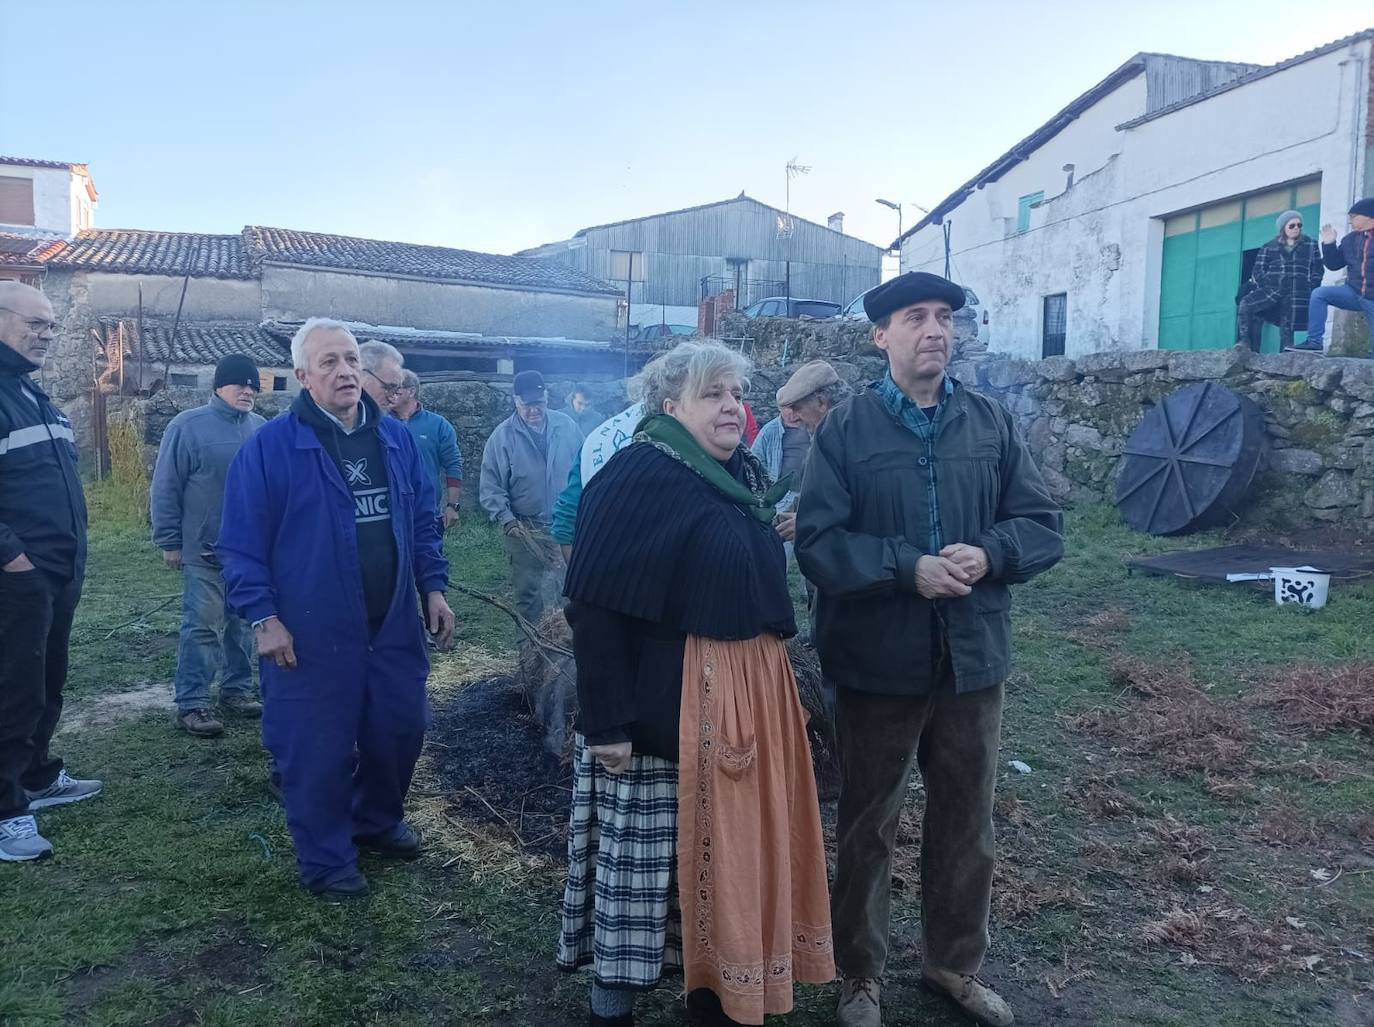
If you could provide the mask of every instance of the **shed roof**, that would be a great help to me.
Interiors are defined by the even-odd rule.
[[[241,235],[227,235],[115,229],[89,229],[81,232],[63,247],[47,257],[45,262],[54,267],[126,273],[137,273],[180,276],[189,273],[194,277],[250,279],[257,275],[245,251]]]
[[[142,334],[142,355],[145,360],[156,363],[166,362],[169,358],[173,364],[214,364],[224,357],[235,353],[249,355],[262,367],[289,367],[291,363],[289,348],[279,337],[261,325],[235,321],[183,321],[176,325],[175,343],[171,344],[173,319],[149,318],[144,320]],[[118,331],[122,323],[131,347],[138,341],[138,322],[132,318],[103,318],[100,323],[107,336]]]
[[[493,349],[598,351],[609,349],[610,344],[605,341],[571,339],[563,337],[488,336],[482,334],[347,321],[343,322],[360,342],[374,339],[389,343],[401,349],[409,348],[442,351]],[[287,343],[303,322],[278,320],[264,322],[263,329]]]

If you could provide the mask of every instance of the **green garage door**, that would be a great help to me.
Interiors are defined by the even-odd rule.
[[[1235,295],[1257,249],[1277,235],[1275,218],[1286,209],[1296,209],[1303,215],[1305,232],[1315,238],[1318,233],[1320,178],[1243,197],[1166,219],[1161,279],[1159,346],[1165,349],[1204,349],[1229,347],[1235,340]],[[1263,336],[1264,352],[1278,351],[1278,330],[1266,324]],[[1299,331],[1298,341],[1306,335]]]

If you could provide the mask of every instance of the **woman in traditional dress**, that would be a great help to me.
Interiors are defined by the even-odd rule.
[[[563,970],[593,964],[590,1024],[630,1027],[634,996],[681,967],[690,1010],[704,1022],[757,1024],[793,1008],[793,982],[826,983],[835,977],[819,809],[803,709],[783,640],[796,632],[782,542],[773,527],[774,506],[788,482],[774,483],[742,442],[747,360],[717,343],[685,342],[647,365],[638,382],[646,414],[631,443],[609,461],[583,492],[566,590],[578,675],[579,707],[568,872],[558,961]]]

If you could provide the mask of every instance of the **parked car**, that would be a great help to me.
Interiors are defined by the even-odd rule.
[[[979,299],[971,288],[964,286],[965,306],[953,313],[956,339],[966,342],[977,340],[980,331],[979,326],[982,316]],[[867,290],[849,302],[837,316],[844,318],[866,320],[867,316],[864,310],[863,303],[864,296],[871,290]]]
[[[635,336],[636,341],[650,341],[663,339],[673,336],[690,336],[696,334],[696,326],[679,324],[652,324],[640,326]]]
[[[797,298],[793,298],[789,301],[784,297],[767,297],[745,308],[742,312],[745,317],[784,316],[797,317],[830,318],[840,314],[840,304],[827,301]]]

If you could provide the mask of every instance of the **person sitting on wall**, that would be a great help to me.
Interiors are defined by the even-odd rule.
[[[1312,291],[1321,284],[1323,271],[1320,251],[1317,242],[1303,232],[1303,220],[1299,211],[1287,210],[1276,219],[1278,235],[1259,250],[1243,297],[1238,300],[1238,348],[1260,352],[1262,323],[1265,319],[1279,326],[1282,349],[1293,348],[1294,331],[1307,325],[1309,301]]]
[[[1349,210],[1351,232],[1337,243],[1336,232],[1330,224],[1323,225],[1321,231],[1322,257],[1325,266],[1332,271],[1347,269],[1347,281],[1341,285],[1323,286],[1314,290],[1310,300],[1307,341],[1302,350],[1322,351],[1328,307],[1362,312],[1369,326],[1370,357],[1374,358],[1374,196],[1357,200]]]

